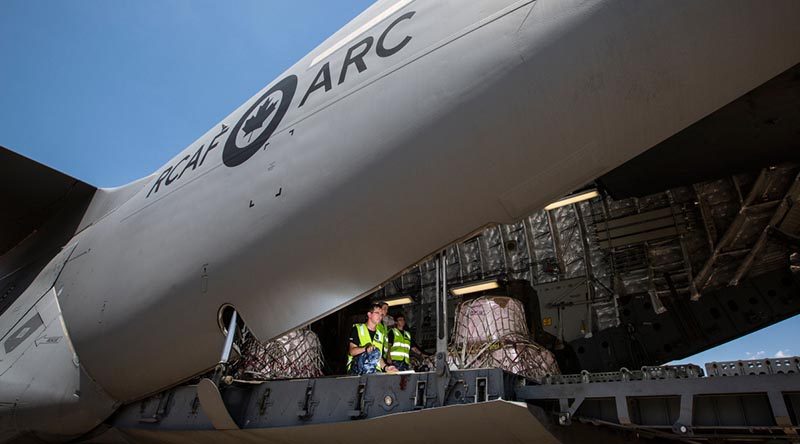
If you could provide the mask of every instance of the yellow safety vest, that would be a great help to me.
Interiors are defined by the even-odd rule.
[[[365,322],[360,324],[355,324],[354,326],[357,330],[359,342],[358,347],[364,347],[371,343],[379,350],[383,350],[386,339],[386,334],[376,327],[374,338],[370,337],[369,331]],[[347,370],[349,372],[354,357],[348,353]],[[377,371],[381,371],[383,370],[377,367]],[[378,324],[379,327],[382,324]]]
[[[387,357],[389,352],[388,335],[388,330],[385,324],[379,323],[376,327],[376,331],[380,332],[383,339],[383,344],[381,348],[382,357]]]
[[[392,328],[394,338],[390,350],[390,359],[394,362],[405,362],[406,364],[410,364],[411,336],[410,332],[406,331],[402,331],[396,328]]]

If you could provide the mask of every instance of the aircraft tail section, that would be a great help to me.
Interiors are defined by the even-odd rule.
[[[87,206],[96,188],[47,166],[0,146],[0,204],[6,217],[0,219],[0,256],[4,256],[27,237],[44,226],[54,216],[68,207]]]
[[[4,217],[0,218],[0,375],[3,381],[0,385],[0,442],[34,431],[61,436],[75,436],[93,427],[113,410],[113,403],[79,366],[61,316],[57,290],[52,286],[76,245],[72,240],[86,218],[94,201],[98,199],[97,188],[0,146],[0,203]],[[64,419],[64,412],[74,412],[76,418]],[[43,421],[42,417],[53,417],[55,421]]]
[[[84,182],[0,146],[0,206],[5,217],[0,218],[0,302],[0,315],[31,282],[38,272],[74,235],[97,189]]]

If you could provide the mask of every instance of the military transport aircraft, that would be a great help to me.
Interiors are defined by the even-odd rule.
[[[800,62],[800,2],[793,0],[622,1],[616,0],[380,0],[148,177],[118,188],[97,188],[3,149],[0,171],[4,212],[0,253],[0,442],[25,436],[60,442],[87,435],[124,405],[173,387],[215,367],[225,340],[218,323],[221,308],[232,305],[258,339],[269,339],[311,322],[361,298],[406,267],[491,223],[511,222],[596,179]]]

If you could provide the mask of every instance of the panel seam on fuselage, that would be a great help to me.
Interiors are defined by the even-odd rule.
[[[307,69],[311,69],[322,61],[330,56],[361,35],[369,31],[376,26],[401,9],[413,2],[415,0],[401,0],[386,9],[357,29],[338,41],[313,59],[311,63]]]
[[[347,92],[321,105],[316,109],[284,125],[274,133],[273,137],[285,132],[290,128],[297,125],[332,106],[338,102],[364,89],[415,62],[464,37],[538,0],[521,0],[492,15],[464,28],[457,33],[423,49],[407,59],[386,70],[382,73]],[[179,186],[169,193],[134,211],[120,220],[121,223],[168,197],[173,195],[179,190],[216,170],[225,164],[221,162]]]

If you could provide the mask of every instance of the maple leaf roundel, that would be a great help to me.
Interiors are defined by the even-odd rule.
[[[223,152],[223,163],[229,167],[235,167],[245,162],[264,146],[281,122],[289,107],[296,90],[298,78],[294,75],[290,75],[280,81],[258,98],[241,117],[226,142]]]

